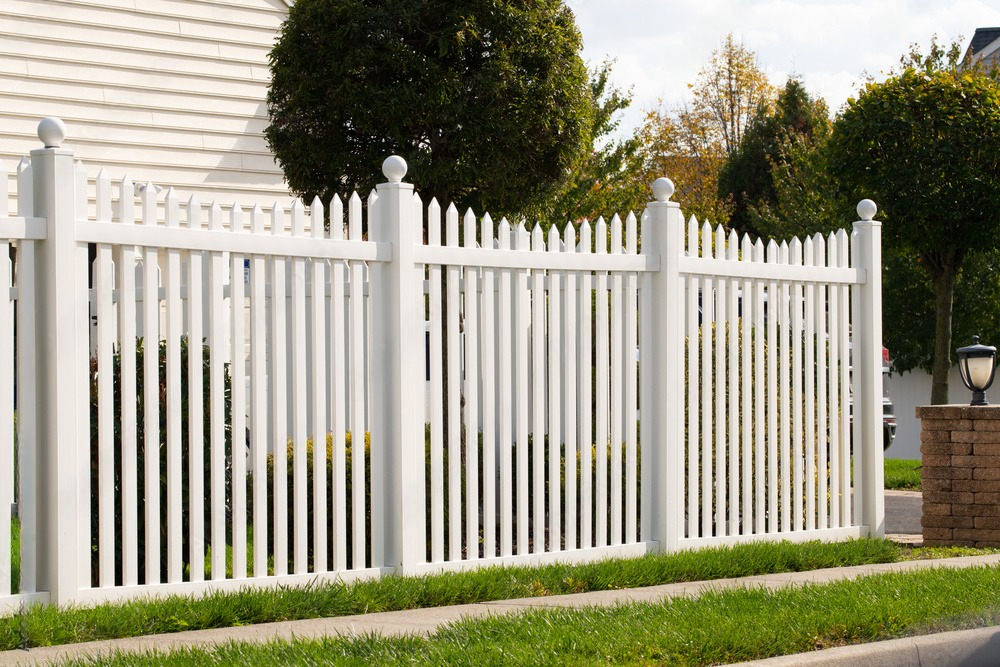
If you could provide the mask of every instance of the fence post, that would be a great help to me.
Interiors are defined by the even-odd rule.
[[[855,459],[861,463],[861,471],[855,470],[856,480],[860,476],[861,525],[865,526],[870,536],[883,537],[885,532],[884,519],[882,411],[882,304],[881,277],[881,221],[872,220],[878,208],[872,200],[864,199],[857,206],[857,213],[861,219],[854,223],[851,243],[853,268],[865,269],[866,281],[854,288],[852,325],[853,329],[852,372],[856,390],[853,402],[853,412]],[[856,450],[860,443],[861,451]]]
[[[46,219],[47,240],[38,244],[37,262],[38,346],[37,356],[39,367],[38,436],[38,588],[50,592],[52,603],[64,605],[72,601],[80,588],[88,585],[90,517],[85,514],[89,460],[89,418],[87,380],[89,369],[87,272],[87,248],[80,248],[75,237],[75,209],[76,175],[73,150],[61,148],[66,128],[59,119],[47,118],[39,123],[38,134],[45,147],[31,151],[34,215]]]
[[[659,178],[651,185],[656,200],[647,205],[649,216],[643,227],[643,252],[650,255],[660,255],[659,271],[651,272],[651,293],[646,305],[651,307],[650,317],[653,335],[648,350],[641,350],[640,356],[644,361],[644,371],[651,374],[651,415],[643,415],[642,435],[651,439],[651,450],[654,454],[653,483],[653,539],[658,540],[661,551],[677,549],[683,536],[684,509],[684,360],[682,288],[679,270],[679,260],[683,251],[683,217],[678,203],[669,201],[675,187],[669,179]]]
[[[377,212],[371,219],[370,237],[373,241],[391,244],[391,261],[373,264],[371,297],[373,301],[372,347],[374,416],[372,427],[373,460],[381,460],[384,467],[384,504],[380,513],[373,510],[373,521],[384,517],[384,538],[384,563],[372,563],[406,573],[425,560],[425,539],[424,440],[422,420],[422,391],[424,352],[420,335],[423,331],[423,271],[417,268],[414,259],[414,247],[422,235],[420,220],[415,214],[413,185],[401,182],[408,166],[400,156],[390,156],[383,164],[383,173],[390,182],[377,185]],[[376,494],[383,490],[374,488],[373,503]],[[376,446],[383,449],[377,455]]]

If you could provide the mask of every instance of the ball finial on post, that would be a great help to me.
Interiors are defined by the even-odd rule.
[[[54,117],[46,117],[38,124],[37,134],[38,138],[42,141],[45,148],[59,148],[65,139],[66,135],[66,127],[64,123],[61,119]]]
[[[871,221],[874,217],[877,211],[877,205],[871,199],[863,199],[857,205],[856,210],[861,219],[865,221]]]
[[[657,178],[652,185],[652,189],[654,196],[658,202],[666,203],[674,193],[675,189],[674,183],[669,179],[665,177]]]
[[[383,161],[382,170],[384,175],[390,183],[397,183],[401,182],[407,171],[407,163],[403,158],[397,155],[391,155]]]

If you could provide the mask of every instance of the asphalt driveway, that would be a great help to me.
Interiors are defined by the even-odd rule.
[[[905,491],[885,490],[885,518],[886,534],[921,534],[922,497],[920,491]]]

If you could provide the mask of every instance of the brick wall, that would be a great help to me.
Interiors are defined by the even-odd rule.
[[[983,547],[1000,547],[1000,406],[947,405],[918,407],[915,414],[921,421],[922,484],[923,498],[922,530],[925,545],[957,545]]]

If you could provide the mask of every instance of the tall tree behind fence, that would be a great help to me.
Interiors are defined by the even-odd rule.
[[[780,243],[749,240],[682,216],[669,181],[658,179],[645,212],[542,230],[421,200],[405,182],[406,162],[391,156],[382,168],[388,180],[368,196],[267,210],[209,203],[98,174],[91,178],[62,144],[63,124],[48,118],[38,132],[46,146],[17,168],[19,211],[0,220],[0,454],[10,464],[0,479],[0,497],[18,510],[0,515],[0,597],[9,608],[31,600],[84,603],[149,594],[183,593],[441,570],[504,563],[573,561],[761,539],[833,539],[882,534],[880,248],[874,204],[862,201],[854,231]],[[14,563],[8,539],[20,540]]]

